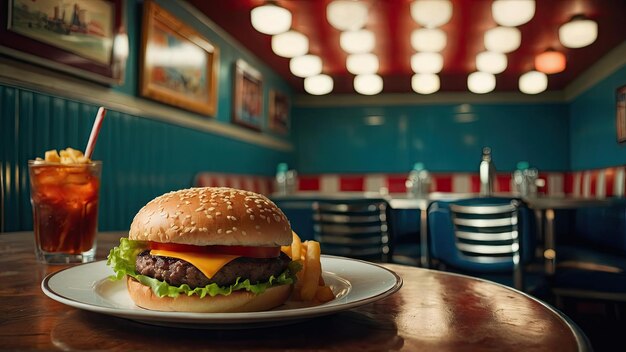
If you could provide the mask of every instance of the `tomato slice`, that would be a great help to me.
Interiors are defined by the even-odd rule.
[[[239,246],[224,246],[220,245],[210,246],[198,246],[181,244],[169,243],[150,242],[150,249],[161,250],[165,250],[177,252],[192,252],[212,254],[238,255],[240,256],[256,258],[274,258],[279,256],[281,251],[280,247],[261,247]]]

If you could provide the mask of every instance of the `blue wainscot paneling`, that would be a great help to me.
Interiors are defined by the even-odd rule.
[[[517,161],[524,160],[543,171],[563,171],[569,168],[569,145],[567,109],[566,104],[464,104],[370,107],[296,107],[293,112],[295,140],[298,163],[298,170],[302,173],[334,173],[407,172],[416,161],[422,161],[429,170],[439,172],[477,172],[482,146],[491,146],[496,167],[500,171],[514,171]]]
[[[217,134],[197,130],[117,111],[109,111],[101,131],[94,157],[104,162],[99,230],[127,230],[136,211],[151,198],[168,191],[191,186],[194,175],[200,171],[211,171],[270,176],[279,162],[295,163],[293,152],[281,151]],[[63,93],[46,94],[8,85],[0,85],[0,158],[5,192],[4,197],[5,231],[27,230],[32,228],[32,223],[28,189],[27,160],[43,155],[47,149],[62,149],[69,146],[79,149],[84,149],[97,109],[96,105],[64,98]],[[209,22],[186,2],[157,0],[158,4],[187,24],[193,27],[219,48],[218,106],[216,115],[211,117],[196,115],[199,120],[212,119],[225,125],[231,125],[233,80],[233,68],[236,61],[243,59],[263,74],[263,88],[264,102],[268,101],[270,90],[277,89],[291,97],[292,91],[282,79],[249,52],[243,49],[226,34]],[[124,84],[110,89],[122,94],[137,96],[138,86],[143,0],[127,0],[126,11],[130,50]],[[265,118],[261,133],[286,141],[292,137],[273,133],[269,130]],[[268,116],[268,104],[264,104],[264,116]]]
[[[214,171],[244,174],[273,175],[277,163],[285,161],[293,163],[293,155],[288,152],[282,152],[229,138],[115,111],[109,111],[103,124],[94,155],[94,159],[103,161],[99,230],[127,230],[134,215],[146,202],[158,195],[173,190],[190,187],[196,173],[202,171]],[[43,155],[47,149],[63,149],[69,146],[84,150],[97,110],[97,106],[7,86],[0,86],[0,95],[2,120],[0,125],[2,172],[5,177],[5,231],[32,229],[31,206],[29,200],[27,160]]]
[[[626,144],[617,144],[616,123],[616,88],[626,85],[626,64],[609,76],[576,98],[569,106],[571,137],[571,170],[582,170],[607,167],[626,164]]]

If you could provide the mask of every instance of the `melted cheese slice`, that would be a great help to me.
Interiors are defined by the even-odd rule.
[[[194,252],[179,252],[164,250],[158,250],[154,249],[150,251],[151,255],[177,258],[184,260],[190,263],[200,270],[202,273],[210,279],[225,265],[231,261],[241,256],[236,255],[212,254]]]

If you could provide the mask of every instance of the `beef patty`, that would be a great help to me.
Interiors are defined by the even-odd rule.
[[[286,270],[287,266],[291,260],[287,255],[282,252],[280,256],[276,258],[259,258],[239,257],[223,266],[213,277],[209,279],[198,269],[188,262],[181,259],[169,257],[156,256],[150,255],[150,250],[145,250],[136,257],[136,273],[164,281],[173,286],[179,286],[183,284],[188,284],[191,288],[202,287],[215,282],[218,286],[229,286],[235,283],[239,276],[241,281],[248,279],[254,284],[267,281],[273,275],[276,277]]]

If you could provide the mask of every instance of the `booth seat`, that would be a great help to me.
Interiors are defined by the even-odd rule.
[[[273,177],[256,175],[225,173],[206,171],[208,172],[201,172],[195,175],[193,183],[193,187],[229,187],[252,191],[260,194],[269,195],[274,191]]]
[[[575,213],[575,227],[573,232],[566,237],[560,239],[561,245],[557,245],[557,267],[554,275],[551,279],[551,284],[553,291],[557,298],[568,297],[579,297],[615,301],[626,301],[626,202],[620,201],[609,206],[577,209]]]

